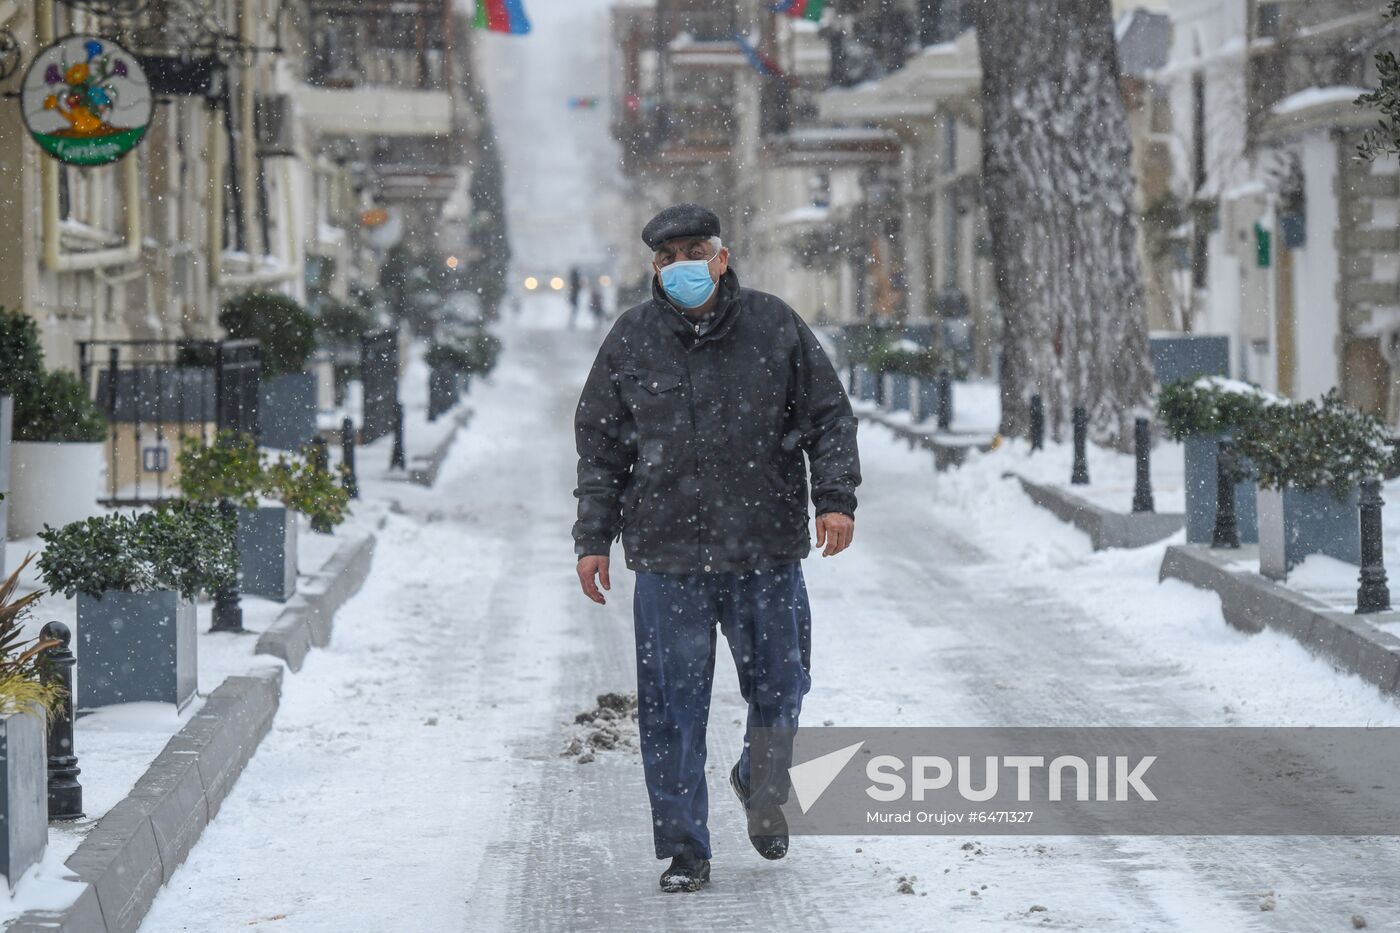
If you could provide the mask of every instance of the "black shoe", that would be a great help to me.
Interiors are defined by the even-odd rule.
[[[676,855],[670,865],[661,875],[660,886],[664,893],[683,893],[696,892],[709,883],[710,873],[710,861],[688,854]]]
[[[752,845],[763,858],[770,860],[782,859],[787,854],[789,842],[788,826],[784,815],[779,807],[749,808],[747,789],[742,786],[739,776],[739,767],[737,762],[730,773],[730,784],[736,795],[745,808],[748,834]]]

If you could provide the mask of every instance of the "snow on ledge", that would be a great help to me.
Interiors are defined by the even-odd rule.
[[[1350,86],[1331,86],[1310,88],[1285,97],[1270,108],[1272,114],[1282,116],[1297,113],[1316,107],[1344,103],[1353,103],[1358,96],[1369,93],[1368,89]]]

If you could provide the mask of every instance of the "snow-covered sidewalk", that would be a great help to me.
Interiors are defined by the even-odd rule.
[[[787,861],[767,864],[752,852],[724,778],[740,747],[742,712],[728,655],[720,650],[710,734],[711,819],[716,849],[713,887],[694,898],[659,894],[639,757],[624,746],[585,764],[560,755],[599,693],[634,689],[629,573],[618,570],[607,607],[592,606],[578,593],[567,532],[573,516],[572,407],[593,349],[588,336],[518,329],[509,333],[501,371],[473,393],[477,415],[434,490],[400,486],[400,512],[389,517],[367,588],[341,612],[333,644],[288,681],[275,726],[195,852],[159,898],[144,928],[153,931],[233,929],[252,924],[286,931],[725,928],[880,929],[1011,927],[1169,930],[1342,929],[1358,913],[1377,925],[1394,912],[1391,885],[1400,857],[1393,843],[1369,839],[908,837],[798,838]],[[1025,457],[1012,447],[972,457],[963,469],[932,475],[924,456],[877,429],[861,431],[864,475],[855,546],[844,556],[805,562],[814,608],[814,686],[803,719],[845,725],[1400,725],[1400,708],[1357,679],[1338,674],[1293,641],[1269,632],[1249,637],[1224,625],[1215,596],[1156,579],[1163,546],[1093,554],[1082,535],[1033,506],[1003,473]]]

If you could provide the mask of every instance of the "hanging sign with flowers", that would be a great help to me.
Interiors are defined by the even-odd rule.
[[[141,141],[152,118],[153,101],[147,79],[134,55],[107,39],[82,34],[63,38],[38,54],[26,72],[21,91],[21,106],[25,124],[35,141],[54,158],[76,166],[99,166],[117,161]]]

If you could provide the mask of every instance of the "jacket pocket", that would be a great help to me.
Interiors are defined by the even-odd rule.
[[[618,369],[624,380],[628,383],[636,386],[653,396],[658,396],[680,387],[682,382],[681,375],[665,371],[624,364]]]

